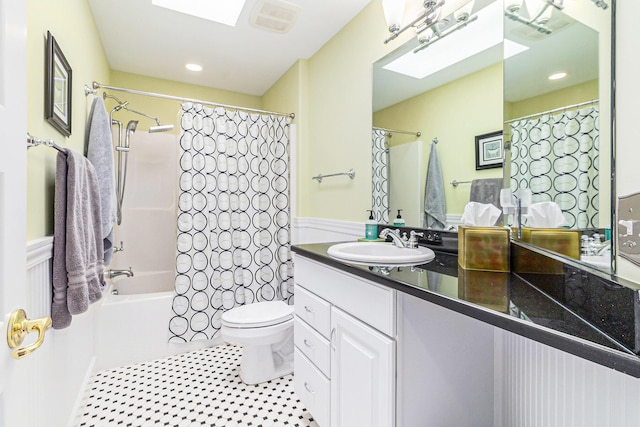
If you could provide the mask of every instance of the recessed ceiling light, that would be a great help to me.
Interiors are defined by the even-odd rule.
[[[157,6],[162,7],[186,14],[198,17],[231,26],[235,26],[246,1],[247,0],[152,0],[152,4]]]
[[[564,72],[559,72],[549,75],[548,78],[550,80],[558,80],[566,77],[568,73]]]
[[[191,71],[193,71],[197,72],[202,71],[203,67],[197,64],[193,63],[189,63],[185,65],[185,68]]]

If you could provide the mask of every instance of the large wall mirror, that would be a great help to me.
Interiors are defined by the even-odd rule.
[[[424,190],[430,152],[435,148],[440,162],[444,184],[447,226],[456,227],[470,197],[470,183],[478,179],[500,179],[517,194],[517,188],[530,188],[533,203],[552,201],[560,206],[565,220],[559,228],[577,229],[593,240],[591,256],[582,259],[607,269],[611,266],[610,246],[605,241],[611,227],[612,193],[611,166],[611,105],[612,21],[610,1],[576,0],[554,1],[561,9],[544,0],[475,0],[471,14],[478,19],[422,50],[416,37],[412,38],[373,65],[373,121],[372,138],[373,202],[377,221],[392,224],[399,208],[408,226],[424,227]],[[478,138],[503,131],[502,149],[505,163],[478,168]],[[546,6],[546,11],[533,22],[530,14],[536,14]],[[549,79],[551,74],[566,73],[565,78]]]

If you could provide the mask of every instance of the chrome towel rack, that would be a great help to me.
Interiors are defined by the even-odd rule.
[[[312,179],[316,179],[320,184],[324,178],[337,176],[341,176],[345,175],[349,177],[350,179],[354,179],[355,177],[355,173],[354,169],[350,169],[349,171],[340,173],[328,174],[320,174],[316,176],[312,177]]]
[[[450,184],[455,187],[456,187],[460,184],[465,184],[473,182],[471,181],[459,181],[454,179]]]
[[[64,149],[56,144],[53,139],[44,140],[33,136],[27,132],[26,137],[27,149],[41,145],[45,145],[52,148],[64,153]]]

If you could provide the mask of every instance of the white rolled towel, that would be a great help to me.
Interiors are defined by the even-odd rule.
[[[469,202],[465,207],[461,220],[462,224],[473,226],[494,226],[502,211],[492,204],[487,204],[476,202]]]
[[[528,226],[536,228],[558,228],[564,226],[566,223],[562,210],[557,203],[548,201],[549,202],[541,202],[532,204],[528,209],[528,212],[526,216]]]

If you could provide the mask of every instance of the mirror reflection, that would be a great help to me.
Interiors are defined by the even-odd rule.
[[[434,149],[440,164],[444,206],[444,228],[458,227],[470,201],[476,201],[472,185],[489,184],[490,202],[501,207],[495,188],[510,187],[515,197],[521,187],[530,190],[533,208],[521,210],[523,226],[571,228],[587,236],[591,255],[606,255],[604,265],[610,266],[610,253],[605,249],[611,218],[610,62],[610,9],[598,8],[591,0],[566,1],[562,9],[551,6],[531,24],[528,8],[534,9],[536,2],[476,0],[470,13],[479,17],[459,31],[414,54],[420,43],[415,37],[373,65],[373,189],[372,200],[378,222],[394,224],[399,210],[407,226],[426,227],[425,194],[431,153]],[[449,58],[454,46],[465,46],[480,38],[487,41],[485,45],[464,54],[456,51],[458,58],[444,66],[443,55]],[[498,148],[504,151],[505,165],[482,164],[482,155]],[[494,24],[486,27],[494,36],[479,37],[471,29],[493,19]],[[504,216],[499,212],[499,223],[517,225],[513,215]],[[484,139],[502,131],[504,136],[488,145]],[[476,218],[495,218],[495,212],[475,212]],[[564,78],[549,81],[550,74],[562,72],[568,73]],[[402,70],[403,56],[413,56],[413,61]],[[427,70],[421,63],[440,64],[440,69]],[[515,13],[522,19],[507,16]]]

